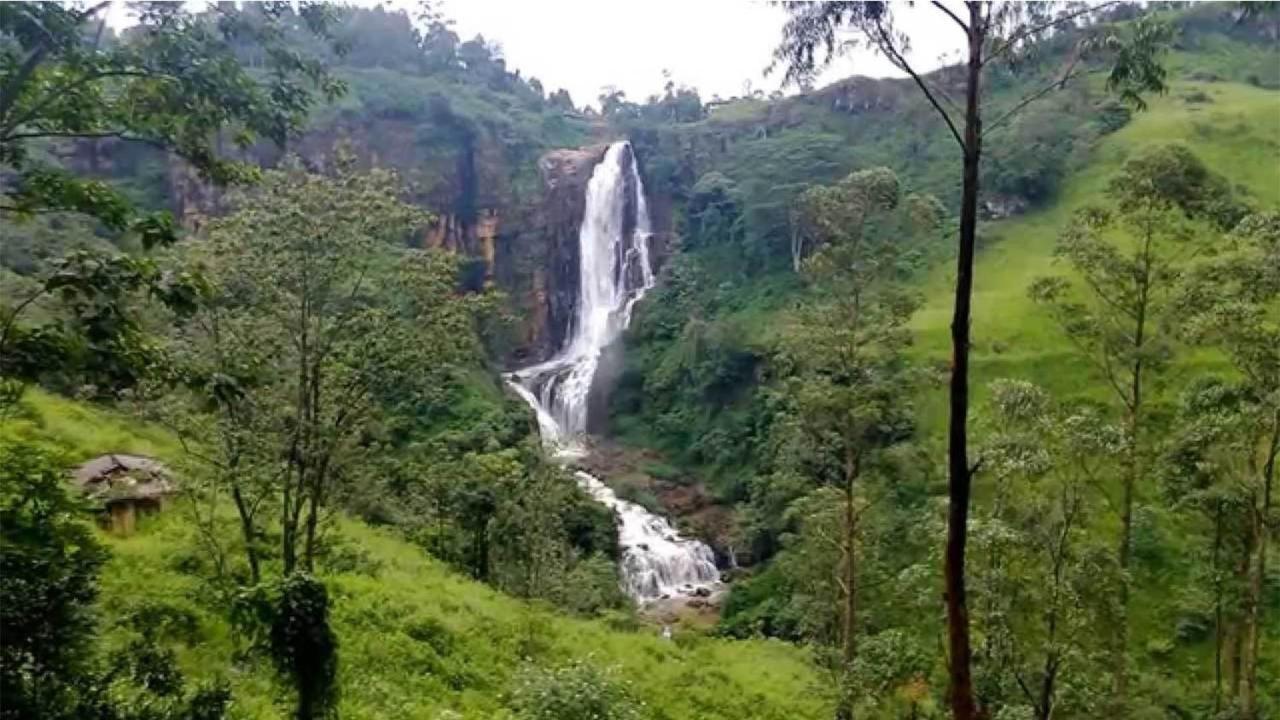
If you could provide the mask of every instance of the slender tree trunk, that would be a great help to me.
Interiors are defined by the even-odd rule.
[[[316,543],[320,506],[321,500],[318,488],[313,488],[307,503],[307,515],[304,528],[304,541],[302,562],[304,570],[308,572],[314,572],[314,559],[316,552]]]
[[[842,658],[846,666],[851,666],[854,661],[856,653],[856,538],[855,485],[857,473],[857,464],[855,460],[848,460],[846,466],[844,516],[844,532],[842,552],[843,556],[842,570],[844,589],[842,624]]]
[[[1127,705],[1128,685],[1128,638],[1130,587],[1129,570],[1130,566],[1133,518],[1133,500],[1137,474],[1136,441],[1133,432],[1137,425],[1136,415],[1130,412],[1130,446],[1123,480],[1122,511],[1122,529],[1118,552],[1118,559],[1120,570],[1119,605],[1120,617],[1116,629],[1114,655],[1114,693],[1118,707],[1123,708]]]
[[[1037,720],[1052,720],[1054,712],[1054,705],[1056,689],[1056,678],[1060,661],[1055,653],[1050,653],[1046,659],[1036,711]]]
[[[1245,654],[1246,620],[1243,616],[1241,603],[1237,600],[1228,654],[1230,683],[1229,694],[1232,698],[1240,698],[1244,666],[1243,658]],[[1235,578],[1234,586],[1238,588],[1247,585],[1253,554],[1253,535],[1247,528],[1242,534],[1240,553],[1234,570]]]
[[[293,474],[297,472],[297,468],[292,468],[285,473],[281,517],[281,535],[282,569],[285,576],[292,572],[296,564],[296,526],[292,519],[294,515],[293,511],[294,499],[294,479]]]
[[[949,700],[954,720],[972,720],[979,716],[971,674],[971,644],[965,580],[965,559],[972,474],[967,451],[967,426],[971,308],[981,150],[981,123],[979,111],[982,41],[985,32],[981,4],[969,3],[969,43],[964,140],[963,182],[959,246],[951,337],[953,354],[950,391],[948,463],[949,471],[949,506],[944,568],[950,675]]]
[[[254,527],[250,511],[237,480],[231,481],[233,501],[236,507],[240,522],[243,541],[245,545],[245,551],[250,570],[252,584],[257,585],[261,580],[260,564],[256,542],[257,533]],[[232,472],[236,472],[233,466]]]
[[[472,547],[472,570],[474,578],[481,581],[489,581],[488,521],[487,517],[478,523],[473,532]]]
[[[1223,513],[1222,500],[1218,499],[1215,503],[1214,530],[1214,538],[1212,558],[1213,583],[1214,587],[1215,613],[1214,627],[1215,639],[1214,676],[1215,680],[1214,699],[1214,711],[1216,715],[1221,709],[1223,674],[1223,592],[1220,565],[1220,556],[1222,541],[1222,517]]]
[[[855,453],[846,450],[844,474],[844,516],[841,549],[842,556],[841,571],[841,583],[843,591],[841,622],[841,649],[843,681],[845,685],[840,692],[841,703],[837,711],[837,720],[854,720],[853,700],[848,691],[849,681],[856,659],[856,570],[856,545],[857,519],[855,504],[855,485],[859,472],[859,464]]]
[[[1277,449],[1280,445],[1280,412],[1273,417],[1273,430],[1267,448],[1267,458],[1264,466],[1260,501],[1251,507],[1251,528],[1252,544],[1256,547],[1257,559],[1250,571],[1245,632],[1242,642],[1244,646],[1244,693],[1242,708],[1244,720],[1255,720],[1258,716],[1257,698],[1258,666],[1260,660],[1263,587],[1265,581],[1267,549],[1270,531],[1271,496],[1275,472]]]
[[[306,515],[302,528],[303,537],[302,568],[309,573],[314,571],[314,557],[316,550],[316,532],[318,524],[320,506],[328,472],[328,455],[321,450],[321,424],[322,420],[321,397],[322,373],[318,356],[308,374],[305,386],[307,395],[306,408],[306,454],[308,473],[303,476]]]
[[[305,256],[302,260],[303,288],[298,304],[297,383],[295,404],[293,408],[294,422],[287,461],[291,467],[285,485],[282,525],[283,557],[283,571],[286,576],[293,572],[297,565],[299,518],[306,500],[313,446],[311,442],[312,420],[310,385],[311,381],[312,345],[310,336],[311,314],[308,260]]]
[[[1114,685],[1117,708],[1127,715],[1128,691],[1129,606],[1131,589],[1130,568],[1132,552],[1133,511],[1136,490],[1142,471],[1142,441],[1140,434],[1142,429],[1143,387],[1145,368],[1143,358],[1153,270],[1152,251],[1153,229],[1148,222],[1138,265],[1141,269],[1134,327],[1133,346],[1136,356],[1133,362],[1129,397],[1124,399],[1127,409],[1128,446],[1123,478],[1122,515],[1122,533],[1118,551],[1118,560],[1120,568],[1120,621],[1117,628],[1114,662]]]

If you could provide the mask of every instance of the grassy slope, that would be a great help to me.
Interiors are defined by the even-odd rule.
[[[991,379],[1010,375],[1036,381],[1065,396],[1103,392],[1104,380],[1076,355],[1068,341],[1027,296],[1026,287],[1039,275],[1066,273],[1066,269],[1054,261],[1052,251],[1057,236],[1075,208],[1100,199],[1106,185],[1127,158],[1147,147],[1173,142],[1184,142],[1213,170],[1248,189],[1258,206],[1280,208],[1280,93],[1233,83],[1180,83],[1120,131],[1104,139],[1094,151],[1088,165],[1068,178],[1057,201],[1049,208],[1016,219],[985,225],[980,231],[993,242],[979,253],[975,270],[973,385],[979,391]],[[949,265],[936,270],[922,288],[927,301],[915,317],[918,356],[927,362],[944,364],[950,356],[949,330],[954,272]],[[942,394],[930,392],[924,419],[935,429],[945,422]],[[1201,90],[1214,99],[1210,104],[1187,104],[1181,97],[1193,90]],[[1180,372],[1215,364],[1210,357],[1194,354]]]
[[[342,712],[344,718],[435,718],[452,709],[462,718],[504,717],[502,699],[525,658],[542,667],[577,658],[612,666],[662,718],[816,718],[824,716],[812,686],[817,678],[799,650],[778,641],[728,642],[689,635],[675,642],[663,641],[652,629],[614,630],[601,621],[575,620],[509,597],[462,578],[389,533],[345,521],[338,528],[345,541],[364,550],[377,569],[371,572],[336,572],[326,576],[335,598],[334,623],[340,640]],[[199,676],[225,672],[232,680],[240,717],[283,717],[285,710],[265,664],[231,665],[235,643],[224,617],[199,599],[204,595],[200,578],[173,569],[195,550],[182,517],[172,514],[153,523],[132,539],[109,541],[114,555],[104,574],[102,606],[117,613],[144,599],[193,609],[200,620],[200,640],[180,651],[184,670]],[[116,645],[124,642],[120,632],[109,639]]]
[[[1057,201],[1050,208],[980,229],[994,241],[978,255],[975,271],[972,379],[975,408],[981,408],[989,381],[1007,376],[1036,382],[1063,398],[1086,396],[1112,402],[1101,374],[1078,354],[1063,334],[1029,298],[1026,289],[1036,276],[1068,273],[1052,254],[1056,237],[1076,207],[1099,200],[1107,183],[1127,158],[1147,147],[1174,142],[1184,142],[1212,169],[1247,189],[1258,207],[1280,209],[1280,92],[1233,83],[1180,83],[1125,128],[1106,139],[1095,150],[1088,165],[1067,180]],[[1182,647],[1176,654],[1166,652],[1180,616],[1178,589],[1187,583],[1188,559],[1201,550],[1185,534],[1198,520],[1156,511],[1154,526],[1161,546],[1157,557],[1140,564],[1133,614],[1137,647],[1170,677],[1200,676],[1206,683],[1211,677],[1212,641]],[[949,330],[954,270],[939,267],[922,287],[926,302],[914,320],[917,357],[922,361],[942,368],[950,356]],[[1198,373],[1230,371],[1213,353],[1191,350],[1180,356],[1156,401],[1175,398],[1176,388]],[[921,422],[930,436],[941,437],[946,423],[946,392],[938,386],[920,396]],[[1198,88],[1214,98],[1210,104],[1187,104],[1181,96]],[[1100,517],[1098,531],[1113,537],[1118,531],[1118,520]],[[1271,644],[1280,639],[1280,620],[1272,612],[1267,633]],[[1279,653],[1269,660],[1272,672],[1280,672]]]
[[[30,386],[24,395],[18,409],[8,417],[0,417],[0,438],[35,443],[53,452],[62,454],[67,462],[76,463],[107,452],[121,452],[163,457],[175,457],[181,450],[174,437],[156,428],[143,425],[127,417],[35,388]]]
[[[336,529],[342,545],[363,556],[353,570],[325,573],[335,598],[334,625],[340,641],[341,713],[344,718],[507,718],[502,699],[525,661],[548,667],[576,657],[606,666],[614,665],[661,719],[816,718],[827,716],[817,688],[819,677],[801,649],[776,641],[735,642],[678,633],[675,642],[662,640],[651,626],[634,628],[625,617],[614,622],[569,618],[544,607],[512,598],[461,577],[390,532],[343,519]],[[207,563],[180,503],[165,514],[142,522],[139,533],[126,539],[102,535],[113,554],[102,575],[99,609],[108,653],[123,648],[130,635],[118,622],[142,603],[159,603],[191,613],[197,620],[195,636],[177,643],[181,668],[193,678],[226,677],[233,683],[235,718],[287,718],[287,698],[262,660],[234,660],[238,646],[222,606],[198,573],[187,570]],[[64,452],[70,462],[112,450],[176,457],[179,450],[169,436],[119,415],[34,390],[24,400],[21,414],[0,424],[0,437],[21,437]]]

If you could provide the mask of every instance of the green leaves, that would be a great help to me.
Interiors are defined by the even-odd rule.
[[[783,40],[775,51],[772,69],[780,62],[784,65],[786,82],[805,87],[842,52],[847,49],[842,32],[846,27],[867,33],[874,48],[876,42],[872,31],[882,24],[892,29],[891,10],[887,2],[786,2],[782,4],[791,15],[783,29]]]
[[[1236,196],[1226,178],[1210,171],[1190,149],[1180,143],[1156,147],[1126,162],[1121,171],[1109,184],[1108,193],[1122,212],[1131,213],[1145,208],[1174,209],[1181,211],[1186,217],[1207,219],[1221,230],[1230,230],[1249,212],[1248,206]]]
[[[888,233],[863,233],[867,223],[896,209],[900,199],[900,185],[897,177],[889,168],[879,167],[852,173],[838,183],[830,186],[813,186],[802,193],[796,200],[792,215],[793,231],[793,262],[798,269],[803,258],[822,246],[828,249],[811,260],[808,274],[817,281],[833,280],[832,274],[845,275],[840,281],[868,282],[878,277],[891,277],[894,271],[893,259],[900,251]],[[809,252],[805,251],[806,239],[811,247]]]
[[[92,605],[98,593],[97,574],[107,555],[84,518],[84,507],[67,494],[64,467],[54,458],[30,445],[0,442],[0,578],[0,633],[6,638],[0,649],[0,685],[3,689],[6,717],[76,718],[86,687],[91,658],[89,642],[94,638]]]
[[[1223,179],[1211,173],[1187,149],[1177,145],[1158,147],[1128,161],[1108,187],[1110,207],[1088,206],[1079,209],[1060,237],[1054,254],[1068,263],[1082,280],[1082,293],[1063,277],[1037,279],[1029,288],[1030,296],[1048,309],[1065,333],[1097,367],[1127,407],[1135,404],[1133,387],[1148,375],[1161,372],[1168,365],[1179,323],[1176,297],[1181,280],[1197,253],[1209,251],[1213,245],[1201,237],[1207,223],[1230,222],[1236,206]]]
[[[0,374],[27,379],[55,379],[78,386],[87,385],[104,394],[132,387],[164,362],[154,343],[144,330],[141,317],[145,300],[155,301],[178,315],[190,314],[208,291],[205,279],[196,272],[164,273],[153,260],[80,249],[60,258],[35,293],[13,308],[0,306]],[[33,327],[21,326],[19,318],[32,302],[46,296],[54,298],[62,316],[57,320]]]
[[[220,137],[230,136],[241,149],[264,137],[280,145],[302,125],[317,96],[331,99],[344,90],[319,61],[298,53],[288,42],[297,31],[325,34],[333,16],[332,8],[313,3],[246,6],[242,10],[224,2],[194,14],[182,4],[143,3],[136,8],[138,22],[117,39],[100,17],[105,3],[85,9],[70,5],[18,2],[0,8],[0,35],[13,39],[0,48],[0,163],[11,168],[16,180],[3,191],[10,203],[0,209],[21,218],[44,212],[78,212],[97,218],[112,230],[138,232],[145,247],[173,242],[173,221],[159,215],[139,215],[131,202],[102,182],[71,177],[68,173],[33,162],[37,150],[80,139],[108,138],[151,145],[178,155],[213,183],[252,181],[257,174],[248,164],[223,157],[217,146]],[[253,71],[241,63],[239,55],[252,43],[262,55]]]
[[[650,716],[641,700],[637,698],[628,683],[617,678],[615,670],[598,668],[588,660],[548,669],[528,667],[518,679],[512,697],[512,704],[521,720],[642,720]]]
[[[1103,46],[1114,53],[1113,65],[1106,81],[1107,89],[1118,94],[1122,100],[1140,110],[1146,109],[1145,93],[1163,94],[1168,89],[1165,82],[1166,71],[1160,60],[1173,36],[1172,27],[1157,18],[1140,16],[1129,24],[1124,33],[1107,36],[1102,42]]]
[[[1226,237],[1219,254],[1194,268],[1183,284],[1176,304],[1184,319],[1181,329],[1184,337],[1194,343],[1215,346],[1225,351],[1238,371],[1248,380],[1253,393],[1275,406],[1280,406],[1280,321],[1276,318],[1280,305],[1280,214],[1269,212],[1249,216],[1240,222],[1233,233]]]

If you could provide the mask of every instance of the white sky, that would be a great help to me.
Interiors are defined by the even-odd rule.
[[[662,89],[664,68],[677,83],[697,87],[705,99],[743,95],[746,81],[767,94],[780,86],[781,70],[766,79],[763,73],[779,40],[786,15],[783,9],[760,2],[741,0],[497,0],[444,0],[443,11],[456,21],[455,29],[464,40],[480,33],[501,45],[508,67],[538,78],[549,92],[562,86],[569,90],[576,104],[594,103],[602,88],[611,84],[625,91],[629,99],[640,100]],[[958,29],[935,9],[903,4],[899,11],[899,27],[910,30],[916,50],[909,59],[922,70],[936,68],[940,51],[958,52],[962,39]],[[862,51],[837,61],[818,84],[855,74],[882,76],[899,74],[883,58]]]
[[[675,83],[696,87],[706,101],[717,95],[726,98],[744,94],[747,84],[767,94],[781,85],[781,69],[767,79],[763,73],[780,38],[786,11],[758,0],[441,0],[442,11],[455,20],[455,30],[464,41],[480,34],[501,47],[509,69],[519,69],[525,77],[538,77],[547,92],[567,87],[577,105],[594,104],[603,87],[612,85],[624,91],[631,100],[640,101],[663,88],[663,70],[669,70]],[[898,28],[910,31],[914,49],[908,59],[921,71],[939,66],[944,52],[954,58],[963,44],[959,30],[936,9],[902,3],[896,8]],[[862,50],[840,59],[818,80],[820,85],[855,74],[880,77],[900,74],[882,58]],[[125,2],[113,2],[107,20],[117,28],[131,23]],[[390,0],[384,4],[406,10],[413,18],[417,13],[417,0]],[[372,0],[353,0],[353,4],[368,6],[379,4]]]

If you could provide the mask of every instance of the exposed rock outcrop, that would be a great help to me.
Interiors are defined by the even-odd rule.
[[[350,151],[358,168],[387,167],[397,170],[406,186],[405,199],[432,212],[436,220],[412,243],[459,253],[473,262],[465,282],[468,288],[491,283],[506,293],[511,313],[520,324],[506,363],[517,365],[548,358],[564,341],[573,315],[578,282],[578,232],[582,220],[587,182],[607,149],[607,143],[542,152],[528,145],[505,143],[500,133],[441,107],[433,109],[429,119],[337,115],[294,140],[288,148],[307,167],[320,171],[329,165],[339,145]],[[180,158],[155,155],[151,161],[162,163],[168,205],[187,230],[199,231],[210,218],[229,210],[227,189],[212,186]],[[107,141],[72,145],[73,162],[90,172],[112,174],[128,149]],[[280,163],[284,153],[274,146],[260,144],[248,149],[222,148],[227,155],[271,167]],[[654,213],[659,232],[653,244],[654,269],[667,253],[666,214]]]
[[[609,146],[601,144],[578,149],[556,149],[545,154],[536,162],[542,191],[539,198],[521,208],[519,221],[507,224],[496,236],[495,277],[499,285],[511,295],[524,321],[520,334],[520,345],[513,354],[513,364],[520,365],[545,359],[564,343],[568,332],[578,291],[578,233],[583,218],[586,186],[594,169]]]

